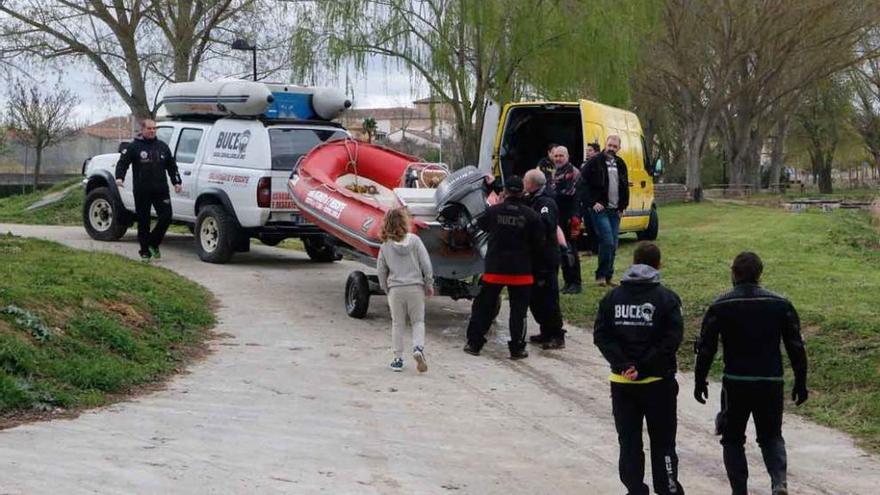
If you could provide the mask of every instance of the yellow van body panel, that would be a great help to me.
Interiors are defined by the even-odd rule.
[[[577,102],[540,101],[511,103],[504,105],[500,116],[493,149],[493,169],[496,176],[501,173],[499,155],[499,151],[504,138],[503,133],[509,114],[512,108],[556,105],[569,108],[579,106],[582,125],[584,146],[595,141],[602,149],[608,135],[615,134],[621,137],[621,148],[619,154],[627,164],[630,193],[630,203],[621,220],[620,232],[638,232],[648,229],[651,209],[654,202],[654,186],[652,178],[645,169],[645,159],[642,129],[638,117],[632,112],[587,100],[581,100]]]

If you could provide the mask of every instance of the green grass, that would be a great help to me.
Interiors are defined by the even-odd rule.
[[[57,184],[50,189],[0,198],[0,222],[51,225],[80,225],[82,221],[82,207],[84,196],[82,188],[73,188],[64,199],[60,202],[31,211],[26,211],[26,208],[50,192],[57,192],[79,182],[79,178]]]
[[[765,264],[763,286],[790,298],[800,313],[810,362],[809,384],[812,392],[809,402],[795,410],[819,422],[852,433],[866,448],[880,451],[880,284],[880,238],[867,213],[860,211],[838,211],[830,214],[813,211],[798,214],[762,207],[703,203],[662,207],[660,211],[660,236],[657,242],[663,251],[663,282],[681,296],[686,325],[685,340],[680,349],[680,366],[688,371],[693,365],[693,345],[704,312],[716,295],[730,288],[729,266],[734,256],[743,249],[758,252]],[[599,299],[605,291],[588,284],[585,296],[563,296],[563,309],[566,319],[580,325],[591,326]],[[616,275],[620,275],[629,263],[636,243],[624,237],[616,261]],[[597,260],[593,257],[581,259],[584,281],[592,280]]]
[[[115,255],[81,252],[50,242],[0,234],[0,417],[7,419],[23,412],[58,408],[73,409],[104,404],[140,385],[158,381],[173,372],[200,349],[214,322],[211,296],[205,289],[167,270],[141,264]]]

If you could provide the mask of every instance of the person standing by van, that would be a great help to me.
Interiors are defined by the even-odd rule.
[[[543,238],[541,220],[523,199],[524,186],[523,181],[519,176],[514,175],[507,178],[504,184],[504,201],[489,207],[477,220],[477,226],[488,235],[488,244],[485,259],[485,271],[482,276],[478,293],[473,302],[467,329],[467,343],[463,350],[470,355],[478,355],[486,341],[485,337],[495,316],[501,289],[507,288],[510,310],[509,322],[510,340],[509,344],[510,358],[516,360],[528,357],[525,340],[527,315],[529,307],[531,288],[534,282],[533,269],[542,252]]]
[[[620,286],[607,293],[600,303],[594,327],[594,342],[610,365],[612,409],[619,442],[619,476],[630,495],[648,495],[649,489],[644,483],[644,458],[642,438],[643,421],[647,423],[649,437],[654,492],[658,494],[685,494],[678,480],[678,458],[676,452],[677,406],[678,383],[675,378],[677,368],[676,353],[683,339],[683,322],[678,294],[660,284],[661,251],[654,243],[644,242],[638,245],[633,256],[633,264],[624,275]]]
[[[126,147],[117,163],[115,173],[117,187],[123,187],[128,168],[132,166],[133,176],[133,191],[138,228],[137,235],[140,247],[139,252],[142,261],[148,262],[152,259],[160,259],[161,255],[159,247],[171,222],[172,210],[169,191],[166,179],[166,173],[177,194],[182,193],[182,182],[174,156],[166,143],[156,138],[157,126],[155,120],[145,119],[141,123],[141,132],[139,137]],[[151,214],[151,207],[157,212],[157,222],[152,231],[150,230]]]
[[[542,157],[537,163],[536,168],[542,172],[545,176],[546,182],[550,181],[555,169],[555,165],[552,157],[554,149],[559,145],[556,143],[550,142],[546,148],[546,156]]]
[[[568,149],[564,146],[558,146],[551,152],[555,168],[550,184],[550,191],[553,195],[559,210],[559,225],[565,237],[568,247],[567,253],[562,260],[562,269],[565,285],[561,291],[565,294],[579,294],[582,290],[582,283],[580,269],[580,262],[577,249],[577,236],[580,226],[580,218],[577,197],[577,185],[580,179],[580,170],[570,163]]]
[[[393,371],[403,371],[403,334],[408,320],[412,328],[413,351],[412,355],[417,364],[417,371],[422,372],[428,371],[424,349],[425,333],[425,297],[433,296],[433,270],[427,250],[419,237],[409,232],[410,216],[404,207],[391,209],[385,214],[380,232],[380,238],[383,242],[377,258],[377,272],[380,286],[387,296],[392,318],[392,341],[393,359],[390,366]]]
[[[584,215],[590,214],[598,239],[599,258],[595,278],[599,286],[614,286],[613,278],[615,257],[618,240],[620,220],[628,206],[629,200],[629,183],[626,163],[618,154],[621,142],[620,137],[612,134],[607,137],[605,149],[584,166],[581,188],[581,203],[589,210],[580,212]]]
[[[787,455],[781,431],[784,405],[784,378],[780,344],[784,345],[794,372],[792,399],[798,406],[808,400],[807,379],[807,358],[797,312],[788,300],[764,289],[759,284],[764,265],[756,253],[742,252],[734,259],[731,269],[733,289],[717,298],[705,314],[700,335],[695,343],[696,361],[694,398],[704,405],[708,396],[707,377],[716,353],[719,339],[723,344],[724,364],[720,412],[716,420],[716,433],[721,435],[724,462],[733,495],[748,495],[748,466],[744,446],[746,428],[750,415],[754,421],[759,446],[770,478],[773,495],[787,494]]]
[[[536,344],[541,344],[543,349],[565,349],[565,342],[563,324],[559,300],[558,274],[560,262],[560,247],[557,236],[558,224],[558,209],[554,199],[546,190],[545,176],[537,169],[532,169],[525,174],[523,182],[528,201],[532,208],[539,216],[541,221],[543,242],[542,254],[536,261],[533,269],[534,279],[529,305],[532,313],[540,328],[540,334],[529,336],[529,341]]]

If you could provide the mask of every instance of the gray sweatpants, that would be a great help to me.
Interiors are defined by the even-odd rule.
[[[424,347],[425,329],[424,317],[425,307],[425,294],[424,287],[420,285],[393,287],[389,289],[387,296],[392,318],[392,348],[395,358],[402,358],[404,333],[408,319],[412,329],[413,347]]]

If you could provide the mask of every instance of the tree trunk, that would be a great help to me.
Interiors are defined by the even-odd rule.
[[[38,189],[39,184],[39,180],[41,169],[41,164],[43,148],[42,146],[36,146],[35,149],[36,154],[35,161],[33,180],[34,192]]]
[[[778,122],[771,150],[771,161],[769,181],[771,189],[776,188],[781,192],[783,188],[779,185],[782,179],[782,170],[784,163],[785,145],[785,141],[790,125],[790,117],[784,117]]]
[[[833,190],[831,172],[831,161],[829,160],[827,164],[821,164],[819,169],[818,180],[819,192],[823,194],[831,194]]]

